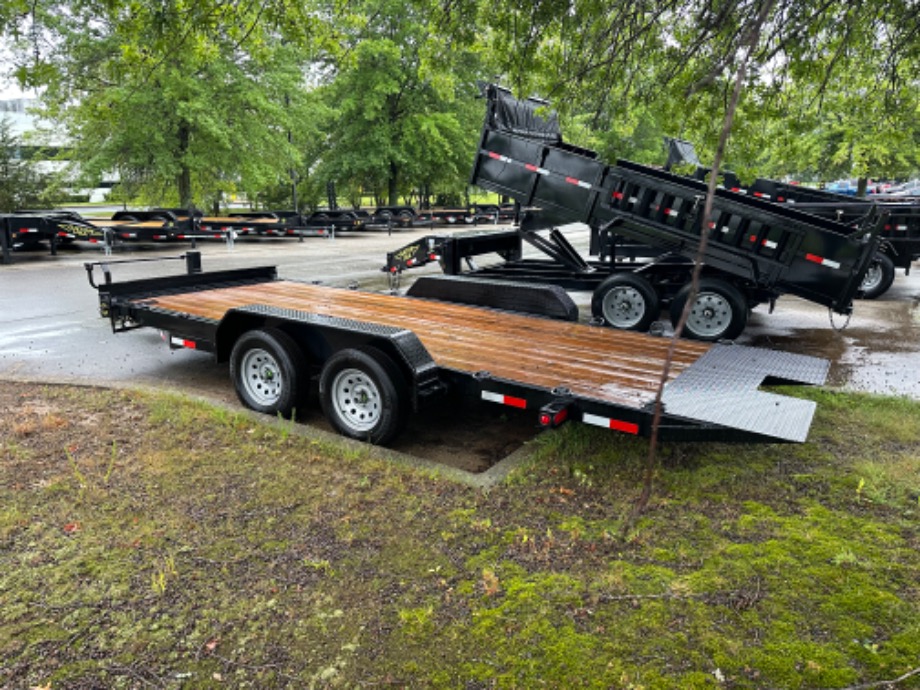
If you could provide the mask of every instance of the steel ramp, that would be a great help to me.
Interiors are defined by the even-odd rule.
[[[665,414],[714,425],[721,428],[738,431],[764,441],[805,442],[816,407],[816,402],[775,394],[758,389],[763,384],[799,384],[822,385],[828,376],[829,361],[815,357],[728,344],[717,344],[666,386],[662,398]],[[721,440],[721,429],[713,428],[713,440]]]

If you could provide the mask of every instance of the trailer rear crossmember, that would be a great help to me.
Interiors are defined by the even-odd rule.
[[[656,392],[670,342],[666,339],[493,309],[419,298],[347,290],[278,279],[273,267],[119,282],[109,280],[98,286],[101,304],[115,331],[151,326],[167,332],[169,345],[212,353],[220,361],[229,361],[239,397],[248,407],[272,414],[290,414],[311,377],[319,373],[322,406],[333,427],[350,437],[385,444],[401,431],[409,415],[453,386],[472,391],[482,400],[533,411],[538,425],[551,428],[571,419],[632,435],[650,436]],[[669,440],[768,442],[801,442],[806,439],[816,404],[759,389],[764,383],[823,384],[829,363],[817,358],[732,345],[682,342],[677,347],[664,393],[660,437]]]

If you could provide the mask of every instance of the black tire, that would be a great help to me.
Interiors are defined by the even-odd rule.
[[[304,396],[309,378],[306,359],[300,347],[285,333],[276,329],[269,328],[262,330],[255,330],[244,333],[234,345],[230,359],[230,372],[239,399],[246,407],[262,413],[289,417]]]
[[[712,278],[702,278],[699,282],[699,289],[682,335],[688,338],[709,342],[734,339],[742,333],[746,325],[748,316],[748,306],[742,293],[732,284],[720,279]],[[670,313],[672,323],[676,328],[691,288],[691,283],[684,285],[671,302]]]
[[[895,277],[895,268],[893,260],[885,254],[877,253],[873,258],[860,286],[859,296],[865,299],[875,299],[884,294],[891,286]]]
[[[624,272],[613,275],[602,282],[594,291],[591,304],[592,316],[602,319],[606,325],[623,330],[647,331],[652,322],[658,318],[661,310],[659,297],[649,280],[638,274]]]
[[[412,225],[413,218],[413,214],[408,211],[404,210],[399,212],[398,217],[398,222],[401,227],[408,227]]]
[[[321,405],[326,418],[335,430],[343,436],[379,445],[386,445],[402,430],[408,417],[408,387],[402,373],[389,357],[374,347],[366,346],[341,350],[327,360],[320,375],[319,389]]]

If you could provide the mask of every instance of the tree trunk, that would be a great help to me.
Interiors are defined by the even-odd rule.
[[[180,171],[177,177],[177,184],[179,197],[180,207],[185,208],[190,208],[192,203],[191,172],[186,160],[190,142],[191,129],[188,123],[182,122],[179,127],[178,136],[179,149]]]
[[[858,178],[856,196],[862,198],[867,195],[868,179],[864,177]]]
[[[390,164],[390,175],[388,181],[388,199],[389,197],[388,205],[395,206],[399,204],[398,193],[398,168],[395,162],[391,161]]]

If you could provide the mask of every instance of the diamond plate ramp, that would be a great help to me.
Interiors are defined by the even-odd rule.
[[[822,385],[827,377],[830,362],[819,358],[734,345],[717,344],[666,386],[662,397],[665,413],[741,431],[777,441],[805,442],[817,403],[758,390],[763,383],[800,384]],[[719,440],[719,430],[713,429],[713,440]]]

